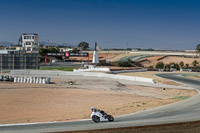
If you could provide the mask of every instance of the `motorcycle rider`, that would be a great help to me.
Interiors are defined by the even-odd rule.
[[[98,111],[102,114],[105,119],[107,115],[108,114],[104,111],[99,109],[97,109],[94,107],[92,107],[92,112],[97,112]]]
[[[97,112],[97,109],[94,107],[91,108],[92,112]]]

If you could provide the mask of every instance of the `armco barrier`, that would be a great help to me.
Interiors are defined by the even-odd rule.
[[[34,75],[38,75],[55,76],[70,76],[70,75],[74,76],[78,75],[76,76],[84,76],[97,77],[104,78],[119,79],[135,81],[145,82],[154,83],[152,78],[146,78],[140,77],[128,76],[120,75],[110,74],[95,72],[70,72],[60,71],[44,70],[46,71],[42,70],[33,71],[35,70],[29,70],[28,74]],[[25,72],[22,70],[13,70],[12,69],[11,74],[16,75],[23,75]],[[38,82],[40,81],[35,81]]]

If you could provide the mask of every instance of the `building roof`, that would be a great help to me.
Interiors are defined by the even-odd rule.
[[[21,35],[39,35],[36,33],[24,33]]]

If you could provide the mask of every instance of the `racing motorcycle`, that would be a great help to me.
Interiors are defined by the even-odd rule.
[[[92,112],[91,117],[93,121],[97,123],[105,121],[109,121],[110,122],[114,121],[114,117],[113,116],[108,114],[102,110],[97,109],[93,107],[92,110]]]

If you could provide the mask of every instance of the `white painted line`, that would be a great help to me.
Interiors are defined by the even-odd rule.
[[[84,121],[88,121],[92,119],[82,119],[80,120],[66,121],[58,121],[46,122],[42,122],[28,123],[24,123],[10,124],[0,124],[0,127],[13,126],[21,126],[30,125],[43,124],[47,124],[60,123],[71,122]]]

